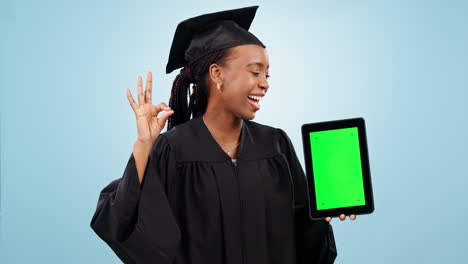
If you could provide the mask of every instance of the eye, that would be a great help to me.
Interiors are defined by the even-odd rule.
[[[261,72],[252,72],[254,75],[258,77],[260,73]],[[267,74],[266,77],[266,79],[270,78],[270,75]]]

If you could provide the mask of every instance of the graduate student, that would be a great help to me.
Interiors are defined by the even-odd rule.
[[[137,120],[138,136],[122,177],[113,181],[101,191],[96,210],[90,225],[99,237],[107,243],[124,263],[185,264],[253,264],[334,263],[337,253],[330,217],[323,220],[311,220],[309,216],[307,180],[290,139],[283,130],[252,121],[260,107],[260,101],[268,93],[269,61],[265,45],[248,31],[258,7],[254,6],[202,15],[181,22],[176,29],[165,73],[182,68],[174,81],[168,107],[165,103],[152,105],[152,74],[148,73],[144,92],[141,77],[137,81],[138,98],[136,103],[129,89],[127,96]],[[161,133],[167,123],[167,132]],[[347,217],[340,215],[341,221]]]

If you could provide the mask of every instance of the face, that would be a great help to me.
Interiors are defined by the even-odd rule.
[[[228,59],[225,66],[220,68],[218,74],[214,76],[214,93],[218,94],[216,99],[219,100],[224,109],[232,113],[239,118],[250,120],[254,118],[256,113],[260,108],[261,101],[269,88],[267,79],[269,76],[269,59],[265,48],[257,45],[242,45],[231,48],[231,55]],[[216,89],[216,82],[221,82],[221,92]]]

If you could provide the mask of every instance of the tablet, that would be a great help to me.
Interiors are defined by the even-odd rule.
[[[349,119],[312,123],[302,125],[302,132],[305,162],[309,196],[310,216],[313,220],[328,217],[335,217],[343,214],[347,215],[356,214],[369,214],[374,211],[374,207],[365,126],[365,120],[361,117]]]

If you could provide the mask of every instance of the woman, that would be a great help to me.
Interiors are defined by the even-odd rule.
[[[283,130],[251,121],[260,107],[259,103],[268,90],[268,75],[269,61],[265,46],[248,30],[258,6],[207,14],[186,20],[177,26],[166,72],[183,67],[174,82],[169,107],[164,103],[152,106],[152,75],[148,72],[146,88],[143,93],[142,78],[138,78],[138,104],[127,88],[127,96],[137,118],[138,137],[122,178],[115,180],[102,190],[91,227],[114,251],[126,263],[225,263],[229,264],[252,263],[258,264],[333,263],[336,257],[336,250],[330,218],[321,221],[309,219],[306,178],[288,136]],[[193,82],[193,90],[187,103],[187,91]],[[168,132],[161,132],[168,120]]]

